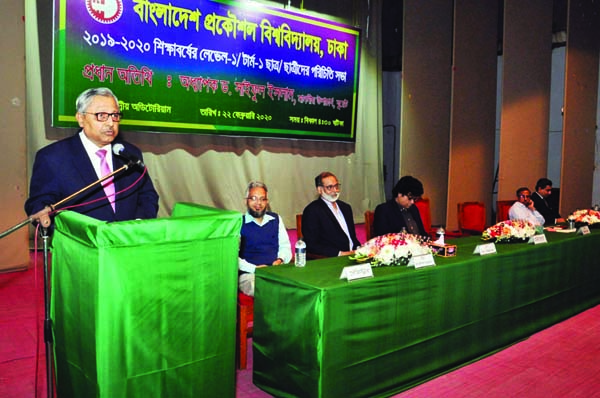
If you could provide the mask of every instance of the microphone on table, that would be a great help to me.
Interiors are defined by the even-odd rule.
[[[135,155],[128,152],[127,151],[123,144],[119,143],[113,145],[112,149],[114,154],[129,161],[130,165],[134,165],[138,166],[142,168],[145,168],[145,164]]]

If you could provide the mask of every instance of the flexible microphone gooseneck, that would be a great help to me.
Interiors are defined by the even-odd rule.
[[[145,168],[145,164],[136,156],[128,152],[127,151],[123,144],[119,143],[113,145],[112,150],[115,155],[125,159],[128,160],[131,165],[135,165],[140,167],[141,169]]]

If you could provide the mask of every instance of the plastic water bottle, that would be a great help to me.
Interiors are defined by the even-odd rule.
[[[295,266],[298,267],[304,267],[306,264],[306,246],[305,242],[301,239],[298,239],[295,245]]]

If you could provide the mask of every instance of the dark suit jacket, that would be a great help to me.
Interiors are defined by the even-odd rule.
[[[54,204],[85,187],[98,179],[95,171],[78,134],[69,137],[49,145],[39,150],[36,155],[33,168],[28,199],[25,204],[25,210],[28,215],[34,214],[48,205]],[[71,209],[78,212],[100,220],[109,221],[121,221],[126,220],[155,218],[158,210],[158,196],[147,173],[133,188],[118,195],[118,192],[134,183],[140,176],[142,172],[140,168],[131,166],[125,171],[115,176],[114,180],[116,195],[116,209],[114,213],[107,198],[94,203]],[[86,202],[105,196],[103,188],[99,184],[57,208],[63,207]],[[121,140],[115,140],[125,146],[126,151],[142,159],[141,151],[133,145]],[[115,171],[128,162],[111,153],[113,165]]]
[[[560,213],[556,210],[551,208],[543,197],[536,192],[532,192],[531,199],[534,203],[534,208],[544,217],[545,221],[545,225],[555,225],[555,219],[560,218]]]
[[[375,236],[385,235],[384,234],[401,232],[403,227],[408,230],[403,216],[402,216],[400,207],[394,199],[391,199],[386,202],[378,205],[375,210],[374,215],[373,227]],[[410,212],[412,218],[416,221],[420,235],[425,237],[429,236],[426,232],[417,206],[411,205],[406,211]]]
[[[349,251],[349,240],[336,218],[325,202],[320,198],[307,205],[302,214],[302,234],[307,246],[307,253],[312,254],[329,257],[337,256],[340,251]],[[353,250],[361,245],[356,236],[355,227],[351,206],[344,202],[337,200],[336,202],[344,217],[350,233],[353,244]]]

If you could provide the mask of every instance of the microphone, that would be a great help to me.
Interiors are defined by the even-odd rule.
[[[136,165],[142,168],[145,168],[145,164],[136,156],[128,152],[125,148],[123,144],[119,143],[115,144],[114,144],[112,148],[115,155],[123,158],[129,161],[130,164]]]

